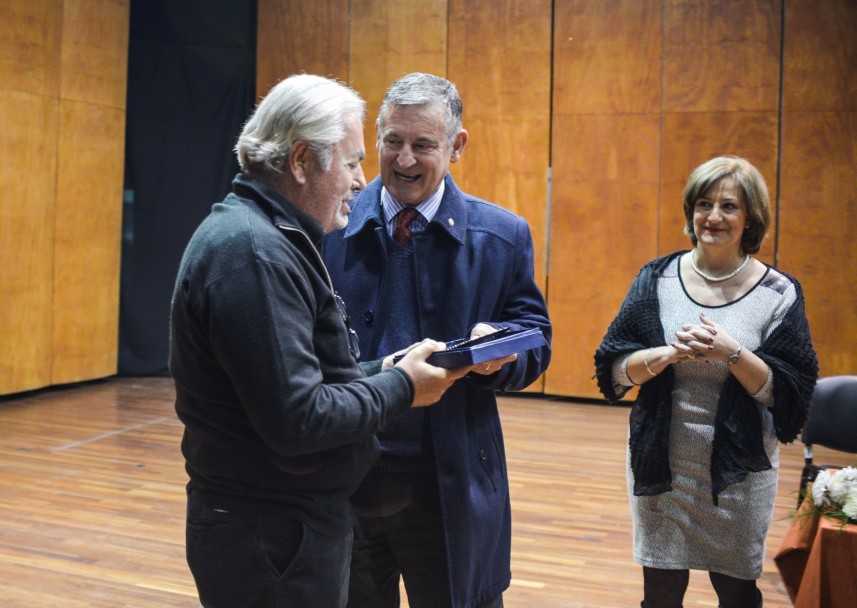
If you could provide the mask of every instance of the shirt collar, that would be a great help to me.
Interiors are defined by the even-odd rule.
[[[445,182],[441,181],[439,188],[429,197],[424,201],[414,206],[427,223],[433,219],[439,209],[442,198],[445,191]],[[384,215],[385,222],[389,230],[392,230],[396,215],[407,206],[394,198],[388,191],[386,187],[382,187],[381,196],[381,204]]]

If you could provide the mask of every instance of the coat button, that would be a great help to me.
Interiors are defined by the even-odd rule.
[[[482,461],[483,460],[487,460],[488,454],[487,456],[487,452],[483,449],[484,450],[480,450],[480,454],[479,455]]]
[[[364,316],[364,320],[367,325],[372,323],[374,319],[374,316],[372,311],[367,311]]]

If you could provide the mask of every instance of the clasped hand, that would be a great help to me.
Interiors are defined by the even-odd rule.
[[[681,330],[675,333],[676,340],[670,344],[676,352],[675,362],[680,363],[687,359],[717,360],[725,362],[729,360],[730,355],[736,351],[740,345],[728,333],[724,328],[707,317],[704,313],[700,313],[700,324],[684,324]]]

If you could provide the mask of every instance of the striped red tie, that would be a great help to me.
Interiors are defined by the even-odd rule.
[[[393,239],[401,246],[406,246],[410,244],[411,238],[410,224],[419,213],[414,207],[407,207],[397,214],[397,220],[395,228],[393,232]]]

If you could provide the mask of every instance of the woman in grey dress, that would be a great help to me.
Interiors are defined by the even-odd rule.
[[[680,608],[692,569],[707,571],[722,608],[757,608],[763,602],[755,581],[761,575],[765,544],[776,494],[779,442],[792,442],[804,424],[818,370],[798,281],[752,257],[759,249],[772,219],[765,179],[751,163],[738,157],[717,157],[693,170],[683,196],[686,230],[694,248],[658,258],[643,266],[595,355],[598,386],[609,401],[616,402],[633,386],[641,386],[631,412],[628,460],[628,488],[634,527],[634,559],[643,566],[644,608]]]

